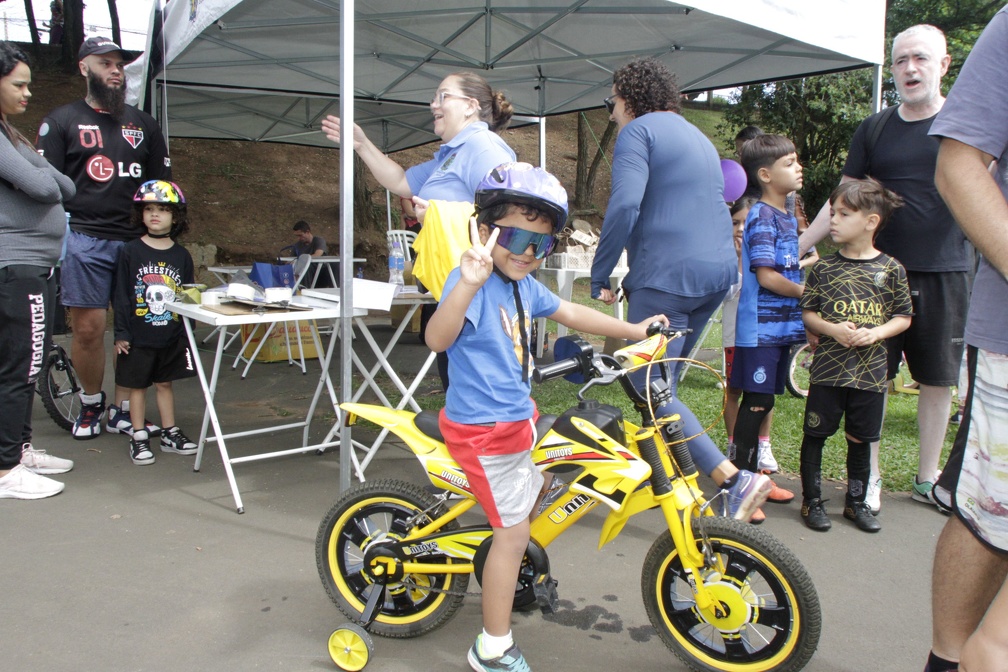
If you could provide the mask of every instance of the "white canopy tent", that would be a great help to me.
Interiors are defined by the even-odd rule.
[[[169,136],[328,145],[318,126],[327,113],[356,121],[385,152],[435,140],[428,105],[433,90],[445,75],[464,69],[478,70],[494,88],[504,90],[520,116],[541,117],[600,106],[610,89],[613,70],[637,56],[651,55],[667,62],[685,92],[719,89],[745,84],[874,66],[883,62],[885,0],[834,0],[828,4],[799,0],[628,0],[543,0],[443,0],[416,2],[389,0],[173,0],[162,10],[155,6],[147,55],[129,68],[130,97],[159,118]],[[342,217],[352,213],[352,161],[346,152],[340,160]],[[343,390],[350,390],[350,318],[343,322]],[[353,226],[341,226],[340,253],[349,260],[353,249]],[[349,432],[344,432],[340,463],[349,465]],[[341,487],[349,486],[350,468],[341,469]],[[342,263],[344,289],[348,287],[350,263]],[[353,90],[353,105],[340,94]]]

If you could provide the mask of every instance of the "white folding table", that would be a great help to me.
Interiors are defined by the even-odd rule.
[[[401,337],[416,311],[423,305],[437,303],[431,294],[419,294],[414,286],[408,286],[405,291],[392,299],[391,306],[408,306],[404,317],[383,350],[374,338],[366,321],[355,313],[354,322],[359,334],[368,344],[377,360],[369,369],[359,357],[356,352],[352,352],[352,361],[364,380],[353,394],[352,401],[356,402],[370,388],[384,406],[401,410],[408,406],[418,413],[421,409],[414,399],[414,394],[436,359],[436,353],[430,352],[425,361],[413,379],[407,385],[389,363],[388,357],[398,344]],[[355,449],[364,453],[359,458],[356,452],[351,453],[358,480],[365,481],[364,471],[389,433],[384,427],[376,439],[369,445],[355,440],[351,442]],[[400,397],[394,404],[377,384],[376,378],[382,370],[398,391]],[[338,300],[339,289],[302,289],[305,296],[323,300]],[[340,425],[336,423],[325,438],[325,442],[333,441],[340,431]]]
[[[323,355],[322,368],[316,390],[303,421],[258,429],[225,434],[214,403],[214,399],[225,345],[226,327],[307,320],[334,322],[342,316],[341,306],[331,301],[321,301],[295,296],[294,303],[310,306],[310,310],[277,311],[273,310],[231,315],[222,314],[194,304],[175,302],[167,304],[167,308],[181,316],[189,343],[194,355],[196,371],[206,402],[206,407],[193,471],[199,471],[206,442],[216,441],[221,455],[238,513],[244,513],[244,508],[232,468],[234,464],[314,451],[320,452],[340,442],[331,440],[332,431],[322,443],[308,445],[311,421],[323,389],[327,390],[337,418],[335,425],[339,427],[341,414],[338,407],[338,400],[329,373],[329,368],[339,330],[334,328],[325,349],[314,329],[311,334],[317,349]],[[299,428],[303,428],[301,447],[231,458],[225,442],[230,439],[257,435]],[[220,328],[211,375],[208,379],[198,353],[196,339],[193,329],[194,321]],[[352,316],[358,319],[368,313],[365,309],[355,309]],[[208,429],[212,426],[213,436],[208,436]]]

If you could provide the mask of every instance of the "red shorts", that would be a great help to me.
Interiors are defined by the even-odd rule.
[[[449,452],[465,473],[471,490],[487,515],[491,526],[497,528],[513,527],[529,517],[543,483],[543,477],[530,458],[534,439],[534,419],[514,422],[498,422],[491,425],[473,425],[456,423],[448,419],[442,409],[439,418],[439,426]]]

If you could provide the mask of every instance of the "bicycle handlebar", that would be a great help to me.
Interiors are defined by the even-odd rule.
[[[533,372],[533,381],[538,384],[573,373],[578,372],[582,369],[581,357],[571,357],[548,365],[538,366]]]
[[[533,381],[538,384],[574,373],[580,372],[584,373],[586,379],[591,378],[592,360],[596,353],[591,345],[585,341],[578,339],[577,343],[580,350],[576,355],[547,365],[537,366],[533,373]],[[647,332],[649,337],[662,331],[669,339],[679,338],[691,332],[691,329],[681,330],[666,326],[658,321],[649,326]]]

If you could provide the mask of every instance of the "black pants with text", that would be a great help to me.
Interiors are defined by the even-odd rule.
[[[31,420],[35,385],[46,357],[55,291],[55,282],[50,268],[20,265],[0,267],[0,469],[9,469],[20,464],[22,444],[31,441]]]

